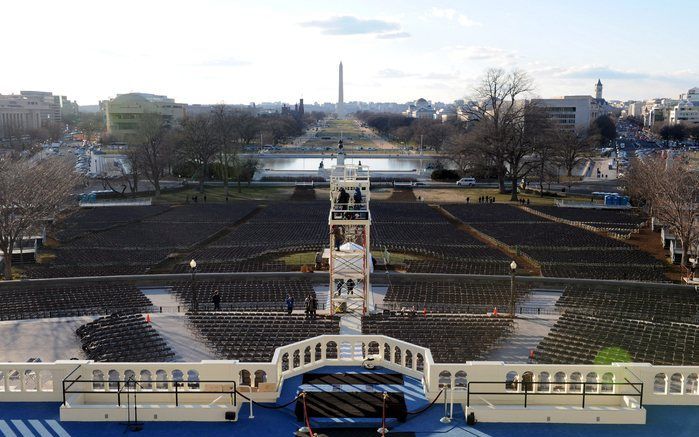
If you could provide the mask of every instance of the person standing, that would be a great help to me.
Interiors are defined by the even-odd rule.
[[[344,231],[342,227],[338,225],[334,225],[332,231],[334,239],[335,251],[339,251],[342,244],[344,240]]]
[[[218,289],[215,289],[213,293],[212,300],[212,301],[214,305],[214,310],[216,311],[220,311],[221,309],[221,304],[220,306],[221,301],[221,297]]]
[[[311,308],[312,304],[311,299],[311,294],[308,294],[304,301],[304,308],[305,318],[308,319],[311,315]]]
[[[290,315],[292,314],[294,307],[294,300],[293,296],[290,295],[292,294],[287,294],[286,301],[285,301],[287,309],[287,313]]]
[[[354,294],[353,291],[355,284],[353,280],[352,279],[348,279],[346,282],[347,288],[347,293],[348,295],[352,295]]]

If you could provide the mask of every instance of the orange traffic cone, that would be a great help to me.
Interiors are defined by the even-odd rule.
[[[496,317],[498,316],[498,312],[497,307],[494,307],[494,309],[492,315]]]
[[[147,314],[146,317],[146,321],[147,323],[151,323],[151,319],[150,314]]]

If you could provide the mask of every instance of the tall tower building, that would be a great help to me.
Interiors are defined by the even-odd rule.
[[[341,119],[345,117],[344,99],[343,82],[343,65],[340,61],[339,68],[339,80],[338,97],[338,101],[336,106],[336,110],[337,116]]]
[[[595,86],[595,98],[599,100],[603,99],[602,98],[603,85],[602,84],[600,79],[598,79],[598,81],[596,85]]]

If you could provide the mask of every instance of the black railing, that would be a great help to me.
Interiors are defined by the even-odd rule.
[[[643,383],[634,383],[630,382],[626,379],[627,382],[568,382],[512,381],[469,381],[467,384],[467,395],[466,406],[469,407],[471,395],[492,395],[523,396],[523,407],[527,409],[529,396],[580,396],[582,409],[586,406],[587,396],[612,396],[616,397],[635,396],[639,397],[639,409],[643,408]],[[471,386],[478,384],[504,384],[506,387],[505,391],[473,391]],[[560,386],[571,386],[580,387],[581,391],[556,391],[552,388]],[[615,387],[619,386],[624,387],[632,387],[635,393],[617,393]],[[534,386],[546,385],[550,388],[545,391],[538,390],[534,390]],[[612,392],[606,392],[603,391],[603,387],[612,387]],[[517,386],[521,384],[523,391],[516,390]],[[596,387],[595,391],[588,391],[588,387]],[[514,387],[514,389],[507,388]]]
[[[179,406],[179,398],[180,394],[230,394],[233,407],[237,406],[237,384],[235,381],[223,380],[198,380],[194,381],[190,380],[162,380],[158,379],[145,381],[142,380],[138,381],[131,377],[126,380],[82,380],[80,376],[72,380],[62,380],[63,398],[64,407],[66,403],[66,397],[71,394],[83,394],[116,395],[117,405],[121,407],[121,397],[123,389],[129,392],[134,391],[137,385],[140,389],[139,393],[153,395],[174,395],[175,399],[175,406]],[[106,388],[103,390],[69,390],[77,382],[84,384],[100,384]],[[201,384],[221,384],[232,385],[232,390],[200,390]],[[198,388],[184,391],[178,389],[186,384]],[[164,384],[167,384],[168,389],[158,389],[157,387]],[[154,388],[143,388],[144,385],[149,385]],[[114,384],[116,384],[116,388],[110,389]],[[174,390],[169,389],[171,383]]]
[[[97,307],[57,310],[26,311],[10,312],[3,312],[0,316],[0,321],[11,320],[88,316],[99,316],[115,314],[142,314],[149,313],[153,314],[162,313],[178,313],[191,311],[191,303],[183,303],[182,305],[174,306],[152,306],[130,307]],[[285,312],[287,309],[285,303],[253,302],[236,302],[232,303],[221,303],[221,311],[270,311]],[[198,303],[198,311],[214,311],[214,303]],[[303,301],[295,302],[294,309],[301,310],[305,308]],[[318,310],[325,310],[325,302],[318,302]]]

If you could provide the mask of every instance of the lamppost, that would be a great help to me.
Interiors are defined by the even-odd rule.
[[[516,293],[515,292],[515,274],[517,267],[517,263],[513,260],[510,265],[511,277],[511,283],[510,306],[510,317],[513,318],[515,317]]]
[[[195,312],[198,309],[197,294],[194,284],[196,269],[197,265],[196,260],[192,259],[189,264],[191,273],[191,281],[190,286],[192,294],[192,308]]]

